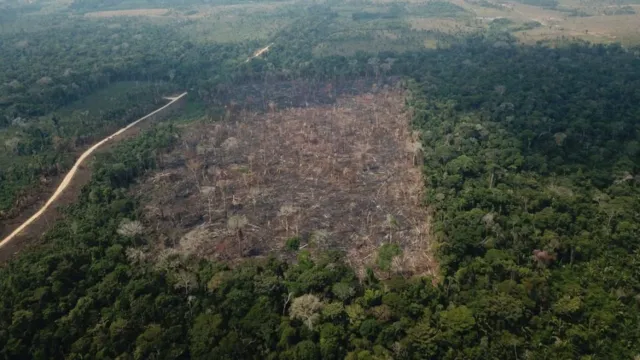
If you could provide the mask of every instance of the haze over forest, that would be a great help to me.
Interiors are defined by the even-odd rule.
[[[180,0],[0,0],[0,359],[347,359],[351,360],[422,359],[640,359],[640,2],[636,0]]]

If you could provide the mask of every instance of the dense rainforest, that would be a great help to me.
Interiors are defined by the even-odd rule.
[[[182,60],[167,68],[145,56],[139,66],[160,77],[168,90],[187,85],[198,100],[207,103],[229,95],[238,85],[298,80],[313,84],[365,78],[383,83],[387,77],[403,78],[407,93],[406,105],[424,147],[425,206],[433,207],[441,278],[376,277],[372,270],[361,280],[342,261],[344,254],[335,251],[313,259],[305,249],[297,250],[297,262],[263,259],[233,265],[175,255],[160,261],[146,257],[141,248],[155,240],[138,231],[132,231],[143,210],[127,189],[140,176],[156,166],[161,154],[180,143],[180,128],[169,123],[157,126],[95,159],[93,177],[76,203],[65,210],[66,216],[47,233],[43,244],[21,253],[0,270],[0,355],[7,359],[240,359],[257,358],[280,359],[632,359],[640,355],[640,208],[638,182],[640,146],[640,58],[637,50],[611,45],[576,44],[559,48],[517,45],[507,34],[491,34],[463,39],[441,49],[346,56],[313,57],[313,41],[335,32],[335,13],[315,6],[310,14],[276,35],[271,52],[245,63],[246,44],[207,49],[195,44],[179,44]],[[123,63],[122,72],[106,73],[133,81],[138,74]],[[26,87],[23,101],[38,101],[34,109],[45,107],[51,97],[31,98]],[[33,82],[37,76],[25,73],[23,82]],[[83,76],[81,88],[95,86]],[[157,72],[148,69],[149,62],[158,66]]]
[[[20,29],[21,23],[0,38],[0,52],[4,55],[0,66],[0,194],[0,219],[11,215],[21,202],[21,197],[45,178],[56,176],[68,169],[74,157],[90,144],[154,109],[159,107],[160,94],[182,91],[198,84],[204,89],[216,83],[227,67],[242,61],[237,58],[257,45],[250,42],[237,45],[213,44],[197,47],[171,28],[129,20],[122,22],[79,20],[61,16],[49,18],[30,24],[29,28]]]

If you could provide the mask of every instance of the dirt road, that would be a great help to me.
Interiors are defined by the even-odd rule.
[[[257,51],[250,57],[245,61],[248,62],[252,59],[257,57],[268,51],[273,44],[273,43]]]
[[[92,146],[80,156],[53,194],[41,208],[33,215],[23,223],[4,239],[0,243],[0,249],[8,244],[21,232],[36,220],[56,201],[69,185],[82,163],[97,149],[115,137],[125,132],[136,125],[154,115],[162,111],[188,94],[185,92],[176,97],[168,98],[167,99],[171,100],[169,103],[122,128],[113,134],[105,138]]]

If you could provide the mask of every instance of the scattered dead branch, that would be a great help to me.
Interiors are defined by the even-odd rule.
[[[185,148],[178,149],[161,160],[164,168],[148,178],[138,189],[148,209],[163,209],[149,212],[146,221],[156,224],[148,227],[168,234],[179,249],[191,254],[229,260],[275,252],[279,253],[288,238],[298,235],[311,251],[331,249],[345,251],[352,266],[359,271],[375,263],[378,247],[391,241],[403,248],[403,254],[393,262],[393,271],[405,274],[434,274],[437,266],[432,255],[429,212],[421,205],[423,183],[419,167],[422,149],[419,135],[411,132],[401,91],[384,91],[379,93],[340,98],[335,104],[314,107],[277,109],[274,104],[266,113],[239,111],[224,122],[213,124],[195,123],[184,133]]]

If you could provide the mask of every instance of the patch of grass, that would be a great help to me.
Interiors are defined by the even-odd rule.
[[[439,33],[455,35],[463,35],[484,30],[484,27],[481,22],[475,19],[440,19],[428,18],[410,17],[409,21],[413,29],[427,31],[433,34]],[[434,37],[433,35],[428,37]]]
[[[192,96],[187,96],[187,97],[179,113],[176,113],[174,117],[171,119],[173,123],[180,124],[187,124],[194,121],[201,120],[209,122],[221,119],[223,115],[223,109],[218,109],[214,107],[208,107],[194,95]]]
[[[436,1],[430,1],[423,4],[415,5],[410,5],[408,10],[413,16],[433,18],[455,18],[468,15],[468,12],[462,7],[447,1],[434,0]]]
[[[241,12],[209,14],[208,13],[200,14],[182,27],[180,31],[199,42],[230,43],[252,40],[263,40],[268,39],[278,31],[291,23],[292,19],[283,16],[266,13],[262,14],[248,14]]]
[[[423,47],[422,43],[426,35],[422,32],[410,31],[411,27],[406,21],[397,19],[393,20],[387,20],[353,21],[347,18],[341,18],[333,24],[334,28],[333,32],[323,41],[316,45],[313,51],[314,56],[343,55],[352,55],[358,52],[372,53],[373,54],[385,51],[390,51],[401,52],[422,49]]]
[[[160,83],[156,84],[148,82],[132,81],[122,81],[113,83],[104,88],[94,92],[83,98],[57,111],[58,115],[66,115],[76,111],[83,111],[98,112],[105,111],[112,108],[121,106],[123,102],[134,101],[141,101],[143,96],[147,99],[147,96],[142,94],[156,93],[161,96],[160,90],[165,86]]]
[[[387,244],[382,245],[378,251],[377,261],[377,265],[381,270],[386,271],[390,271],[393,259],[394,258],[402,254],[401,248],[396,244],[385,243]]]

